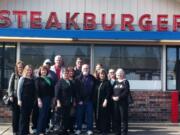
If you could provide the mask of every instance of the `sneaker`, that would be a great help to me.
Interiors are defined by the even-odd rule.
[[[88,130],[87,133],[87,135],[93,135],[93,132],[90,130]]]
[[[80,130],[76,130],[75,135],[80,135],[81,133],[81,131]]]

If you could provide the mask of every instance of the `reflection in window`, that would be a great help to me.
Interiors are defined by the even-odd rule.
[[[171,90],[169,89],[175,90],[176,88],[176,77],[175,70],[177,58],[176,57],[177,53],[177,49],[175,48],[168,48],[167,51],[167,89]]]
[[[36,68],[37,68],[42,64],[44,60],[48,58],[51,59],[52,62],[54,62],[54,58],[56,55],[60,55],[63,57],[65,66],[73,66],[75,65],[75,61],[77,57],[81,57],[85,63],[90,63],[90,49],[89,45],[79,44],[38,44],[26,43],[21,45],[21,59],[27,64],[31,64]]]
[[[3,66],[2,68],[3,64],[3,46],[4,45],[0,44],[0,90],[2,87],[2,78],[3,80],[2,72]]]
[[[148,47],[142,46],[110,46],[104,45],[106,46],[95,46],[95,66],[98,62],[99,63],[103,64],[104,68],[107,69],[112,68],[116,69],[120,67],[124,69],[125,69],[127,79],[129,79],[131,83],[131,88],[134,89],[161,89],[161,47],[157,47],[147,46]]]

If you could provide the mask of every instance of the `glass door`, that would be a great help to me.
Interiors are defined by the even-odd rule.
[[[180,90],[180,47],[168,47],[167,50],[167,75],[166,73],[167,77],[167,89],[170,90]]]

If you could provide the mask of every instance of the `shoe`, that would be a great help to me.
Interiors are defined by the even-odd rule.
[[[18,135],[18,133],[17,132],[13,132],[13,135]]]
[[[90,130],[88,130],[87,133],[87,135],[93,135],[93,132]]]
[[[32,134],[36,134],[37,132],[37,130],[36,129],[32,129]]]
[[[80,130],[76,130],[75,135],[80,135],[81,133],[81,131]]]
[[[62,131],[62,135],[69,135],[69,133],[65,130],[66,131]]]
[[[71,134],[74,134],[75,133],[73,129],[69,130],[70,135]]]

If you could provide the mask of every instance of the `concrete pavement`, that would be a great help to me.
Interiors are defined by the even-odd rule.
[[[180,122],[179,124],[165,123],[130,123],[129,126],[129,134],[127,135],[180,135]],[[8,124],[4,123],[6,124],[2,123],[0,123],[0,135],[12,135],[12,132],[11,125],[7,123]],[[110,134],[108,135],[112,135],[114,134]]]

